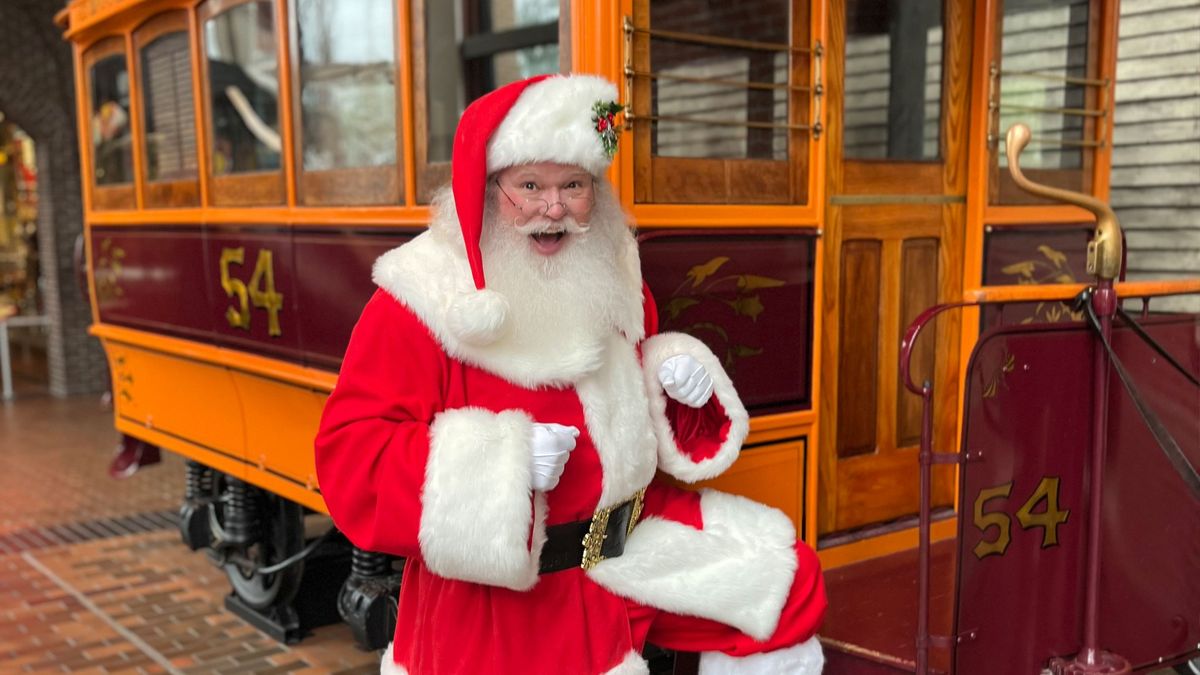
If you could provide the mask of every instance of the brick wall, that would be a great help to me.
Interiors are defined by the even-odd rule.
[[[63,0],[5,0],[0,3],[0,110],[34,139],[39,171],[38,240],[42,278],[39,283],[43,310],[52,320],[47,347],[50,392],[55,396],[102,391],[107,378],[104,356],[96,340],[86,334],[91,314],[74,278],[73,260],[74,240],[83,229],[78,150],[74,119],[74,85],[71,48],[52,21],[53,14],[64,6]]]

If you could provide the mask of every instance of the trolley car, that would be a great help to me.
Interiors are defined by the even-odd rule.
[[[385,556],[354,549],[330,528],[314,470],[312,440],[354,321],[373,289],[368,268],[379,254],[415,236],[428,221],[431,193],[448,180],[452,133],[464,104],[498,85],[544,71],[593,72],[620,83],[625,128],[609,178],[638,227],[643,271],[667,328],[695,334],[722,357],[752,415],[751,434],[734,469],[709,484],[782,508],[823,560],[832,605],[823,634],[830,672],[1120,672],[1070,668],[1116,654],[1141,671],[1200,655],[1200,498],[1186,484],[1200,459],[1198,314],[1164,310],[1162,296],[1200,293],[1200,280],[1122,283],[1121,233],[1101,216],[1111,180],[1117,0],[739,0],[72,0],[58,18],[74,48],[92,333],[102,342],[111,368],[116,428],[125,436],[188,458],[182,537],[226,569],[233,588],[227,605],[283,641],[342,616],[366,648],[387,642],[398,568]],[[1020,120],[1033,129],[1029,150],[1017,160],[1002,131]],[[1118,360],[1141,394],[1126,394],[1111,364]],[[1138,406],[1151,408],[1166,438],[1142,424]],[[1090,325],[1092,306],[1115,359]],[[1137,315],[1112,323],[1118,306]],[[1164,351],[1142,346],[1141,331]]]

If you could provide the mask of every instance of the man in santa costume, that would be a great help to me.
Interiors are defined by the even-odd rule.
[[[463,112],[454,144],[452,189],[435,198],[430,230],[380,257],[374,268],[375,292],[354,330],[336,387],[327,403],[315,447],[320,486],[336,525],[360,548],[406,557],[394,642],[384,656],[382,672],[412,675],[629,675],[649,672],[640,652],[647,641],[671,649],[702,652],[700,673],[816,673],[824,660],[815,635],[826,605],[819,563],[783,513],[747,499],[710,490],[688,491],[667,484],[656,471],[689,483],[717,476],[734,462],[749,426],[747,414],[720,362],[702,342],[681,333],[659,333],[652,300],[641,279],[636,244],[617,200],[602,176],[616,148],[616,88],[600,77],[555,75],[515,82],[484,96]]]

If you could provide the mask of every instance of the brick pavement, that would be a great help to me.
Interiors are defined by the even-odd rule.
[[[231,674],[236,673],[378,673],[378,655],[357,650],[345,625],[323,627],[297,645],[280,645],[223,608],[229,587],[223,572],[209,562],[204,554],[187,550],[163,513],[178,508],[182,493],[182,460],[164,452],[164,462],[118,482],[104,472],[117,438],[110,415],[93,396],[62,399],[26,395],[0,407],[0,494],[6,495],[0,510],[0,544],[10,543],[0,555],[0,674],[34,672]],[[90,536],[52,538],[48,534],[70,531],[91,532]],[[137,523],[139,527],[113,527],[122,523]]]

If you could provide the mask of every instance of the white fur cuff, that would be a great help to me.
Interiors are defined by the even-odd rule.
[[[422,511],[419,535],[422,555],[429,569],[440,576],[521,590],[530,589],[537,581],[538,562],[544,541],[545,495],[530,496],[530,444],[532,421],[526,413],[512,410],[496,413],[476,408],[461,408],[442,412],[435,417],[430,432],[430,449],[422,497]],[[534,534],[532,543],[528,540],[532,524]]]
[[[708,618],[729,625],[760,641],[773,634],[794,579],[798,563],[795,554],[795,529],[783,512],[736,495],[703,489],[700,503],[704,530],[656,517],[645,518],[632,532],[620,557],[602,561],[588,573],[592,579],[612,592],[673,613]]]
[[[741,657],[734,657],[718,652],[706,652],[701,655],[698,675],[815,675],[821,673],[824,662],[823,652],[818,637],[814,636],[808,640],[794,646],[773,651]]]
[[[722,473],[735,462],[748,430],[748,415],[731,381],[717,358],[705,344],[693,337],[680,333],[663,333],[649,338],[642,343],[643,375],[650,408],[653,427],[658,443],[659,467],[676,478],[688,482],[694,482],[714,477]],[[712,378],[714,385],[714,395],[724,409],[731,423],[727,437],[723,440],[716,456],[695,462],[680,448],[670,423],[666,416],[666,397],[658,378],[658,369],[666,359],[677,354],[689,354],[702,364]]]

